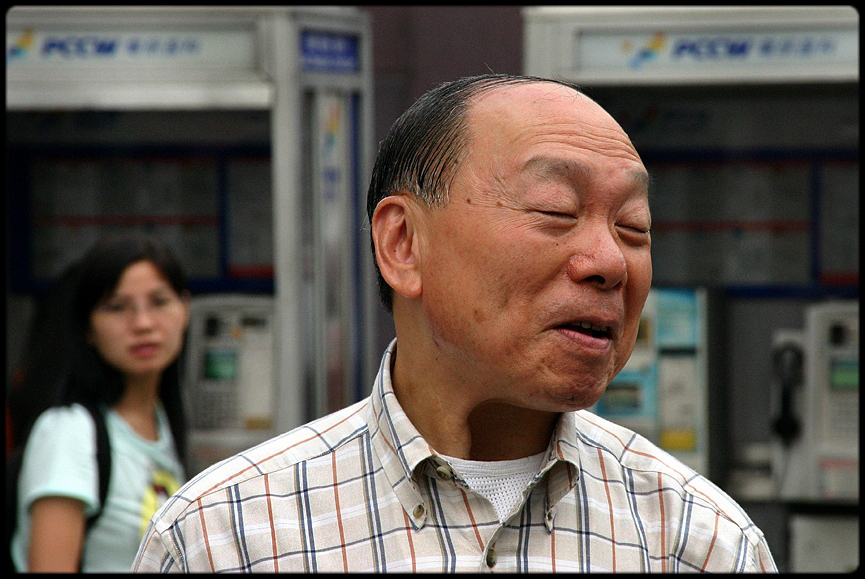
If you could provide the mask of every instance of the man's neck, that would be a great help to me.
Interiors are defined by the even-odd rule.
[[[473,439],[468,459],[487,461],[510,460],[531,456],[545,451],[548,447],[560,414],[532,410],[495,402],[478,405],[469,415],[468,424]]]
[[[401,357],[396,353],[391,372],[393,390],[401,406],[417,430],[437,452],[459,458],[483,461],[509,460],[531,456],[546,450],[560,414],[523,408],[492,400],[488,401],[478,397],[469,385],[443,382],[433,369],[425,369],[409,359],[404,349]]]

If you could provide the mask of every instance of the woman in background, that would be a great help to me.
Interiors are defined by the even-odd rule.
[[[152,514],[184,481],[185,422],[180,389],[180,359],[189,318],[189,299],[184,272],[170,249],[155,239],[137,234],[126,234],[101,240],[62,278],[57,290],[69,294],[51,299],[67,306],[56,312],[39,312],[34,324],[21,379],[10,402],[11,417],[35,417],[20,424],[19,440],[26,440],[18,489],[18,523],[12,542],[12,558],[18,571],[129,572],[144,530]],[[102,408],[111,448],[111,475],[104,507],[93,528],[86,530],[86,519],[99,508],[95,423],[85,404]]]

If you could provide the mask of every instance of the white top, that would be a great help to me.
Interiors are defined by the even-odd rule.
[[[535,455],[514,460],[494,461],[474,461],[441,455],[457,472],[470,488],[487,498],[495,507],[499,520],[503,523],[522,501],[524,492],[536,474],[540,471],[546,452],[542,452]]]
[[[167,418],[161,406],[157,411],[158,441],[150,441],[139,437],[115,411],[107,412],[106,421],[112,451],[112,468],[105,509],[86,537],[82,570],[88,572],[129,572],[148,521],[167,497],[176,492],[183,481],[182,469],[177,457]],[[37,419],[26,443],[19,483],[18,527],[12,541],[12,556],[17,569],[26,571],[30,528],[29,508],[37,499],[49,496],[61,496],[74,498],[84,502],[86,517],[95,512],[99,502],[95,426],[89,413],[83,406],[75,405],[48,409]]]

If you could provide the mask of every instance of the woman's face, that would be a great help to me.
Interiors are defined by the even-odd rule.
[[[189,318],[189,304],[188,297],[179,295],[152,262],[144,260],[130,264],[121,276],[113,293],[106,299],[98,303],[91,313],[89,340],[108,364],[120,371],[128,380],[158,379],[163,371],[176,359],[180,352]]]

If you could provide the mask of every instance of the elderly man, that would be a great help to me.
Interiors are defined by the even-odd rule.
[[[776,571],[765,539],[741,508],[710,482],[637,435],[587,412],[630,356],[652,275],[647,171],[625,132],[599,105],[566,83],[529,77],[486,75],[446,83],[423,96],[395,123],[379,151],[367,200],[381,297],[394,316],[397,338],[386,351],[370,397],[243,453],[204,472],[176,494],[154,518],[142,542],[135,568],[140,571],[499,571]]]

